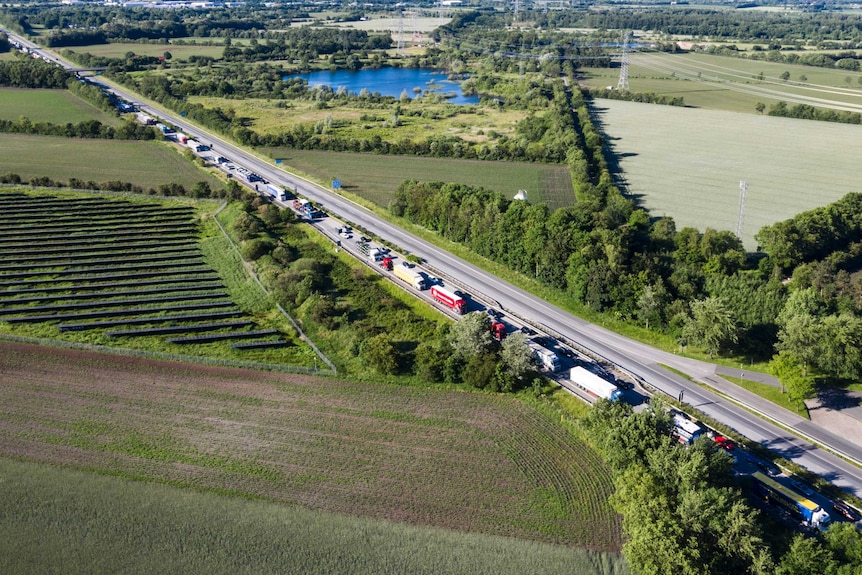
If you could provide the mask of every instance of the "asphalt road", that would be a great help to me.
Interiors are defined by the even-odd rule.
[[[264,160],[218,137],[192,125],[173,113],[143,104],[135,95],[114,87],[116,95],[136,104],[144,112],[161,118],[201,142],[212,146],[213,150],[278,185],[288,188],[318,204],[354,226],[360,226],[399,247],[401,252],[421,256],[432,269],[443,275],[450,287],[456,282],[467,292],[487,298],[508,314],[517,316],[571,344],[620,367],[644,384],[673,397],[683,393],[685,402],[740,433],[862,498],[862,470],[817,445],[826,445],[848,458],[862,462],[862,448],[806,422],[762,399],[733,386],[726,386],[727,393],[740,398],[748,408],[763,413],[777,421],[778,425],[753,414],[736,403],[661,368],[658,364],[668,365],[700,381],[717,381],[716,365],[681,357],[653,348],[589,323],[470,264],[382,219],[368,210],[318,185],[277,168],[270,160]],[[785,429],[792,429],[809,436],[810,441],[802,439]]]

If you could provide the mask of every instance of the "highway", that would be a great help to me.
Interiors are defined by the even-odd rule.
[[[142,103],[137,96],[113,85],[112,90],[121,98],[134,103],[142,111],[172,124],[179,130],[212,147],[217,153],[273,182],[313,201],[350,224],[364,228],[398,247],[401,252],[422,257],[432,269],[457,282],[463,291],[489,299],[508,315],[523,318],[536,327],[623,369],[644,384],[675,398],[682,392],[686,403],[740,433],[856,495],[862,498],[862,470],[817,445],[824,445],[852,460],[862,462],[862,448],[734,386],[728,386],[732,395],[752,410],[766,415],[769,419],[754,414],[735,402],[661,368],[659,364],[668,365],[702,382],[712,384],[717,381],[716,365],[683,357],[650,347],[585,321],[393,225],[367,209],[321,186],[280,169],[270,160],[264,160],[218,136],[196,127],[174,113]],[[800,438],[788,429],[807,436],[809,440]]]

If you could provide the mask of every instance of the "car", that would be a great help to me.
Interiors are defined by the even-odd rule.
[[[563,356],[573,360],[577,358],[577,357],[574,351],[568,348],[564,347],[559,347],[559,351]]]
[[[536,334],[535,330],[532,329],[527,326],[521,326],[520,331],[526,335],[531,336],[532,336]]]
[[[797,480],[791,480],[790,482],[793,487],[807,496],[812,497],[815,495],[815,492],[807,485]]]
[[[761,459],[755,458],[753,461],[756,466],[768,475],[773,477],[781,474],[780,469],[774,464],[772,462]]]
[[[732,441],[725,437],[721,435],[716,435],[712,438],[715,443],[726,451],[730,451],[734,449],[734,445]]]
[[[360,238],[356,241],[364,243],[370,242],[370,239],[364,236],[360,236]]]
[[[349,238],[353,236],[347,231],[341,231],[340,234],[340,236],[344,238]]]
[[[401,265],[406,268],[411,269],[416,266],[414,264],[408,261],[405,260],[401,262]]]
[[[855,522],[859,521],[860,517],[854,510],[845,504],[840,502],[835,502],[833,505],[833,509],[842,516],[846,519],[850,521]]]

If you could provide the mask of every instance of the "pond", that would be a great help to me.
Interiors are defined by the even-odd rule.
[[[377,69],[322,71],[285,76],[284,79],[299,77],[305,79],[311,86],[326,85],[337,91],[342,86],[352,93],[359,94],[364,88],[373,93],[400,98],[405,89],[410,99],[417,96],[417,87],[423,93],[455,94],[446,100],[454,104],[479,104],[479,96],[464,96],[460,83],[447,79],[447,74],[438,70],[410,68],[391,68],[387,67]]]

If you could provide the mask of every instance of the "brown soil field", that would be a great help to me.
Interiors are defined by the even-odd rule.
[[[610,474],[596,454],[551,418],[513,397],[449,390],[336,381],[312,377],[192,365],[0,341],[0,456],[69,466],[103,473],[218,492],[238,494],[346,514],[576,546],[601,551],[620,552],[621,520],[607,504],[612,488]]]

